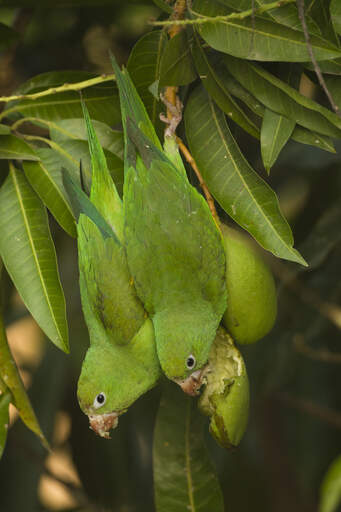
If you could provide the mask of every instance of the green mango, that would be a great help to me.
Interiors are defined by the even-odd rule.
[[[210,417],[210,432],[217,442],[226,448],[239,445],[247,426],[249,405],[249,384],[245,366],[242,356],[235,346],[232,339],[223,328],[219,328],[210,352],[208,366],[203,379],[204,388],[198,402],[198,406],[202,413]]]
[[[241,344],[251,344],[264,337],[273,327],[277,313],[277,299],[275,283],[271,272],[260,255],[253,247],[246,237],[236,230],[222,224],[222,232],[226,258],[226,280],[228,295],[228,305],[222,320],[223,324],[235,340]]]

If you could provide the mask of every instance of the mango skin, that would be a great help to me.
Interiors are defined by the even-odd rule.
[[[261,257],[242,234],[232,228],[222,225],[222,234],[226,257],[226,280],[228,295],[228,305],[223,317],[222,322],[235,341],[241,344],[252,344],[265,336],[271,329],[275,323],[277,312],[277,297],[274,279],[269,269]]]

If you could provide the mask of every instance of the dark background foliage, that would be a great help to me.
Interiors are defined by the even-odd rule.
[[[287,144],[272,170],[271,185],[279,195],[282,207],[294,231],[296,246],[311,265],[307,270],[271,260],[278,284],[279,312],[277,323],[271,333],[258,344],[241,348],[248,370],[251,388],[251,405],[249,426],[240,447],[230,453],[217,446],[207,433],[207,444],[217,469],[225,500],[225,511],[313,512],[317,510],[320,484],[327,467],[340,451],[340,353],[341,297],[340,263],[341,188],[340,156],[292,141]],[[50,221],[67,304],[71,352],[67,356],[46,341],[35,328],[7,277],[5,299],[6,322],[14,334],[9,338],[19,365],[30,383],[29,394],[43,430],[54,449],[55,456],[48,454],[29,430],[18,419],[10,429],[6,449],[0,464],[0,509],[7,512],[51,510],[105,511],[153,511],[152,442],[154,425],[161,389],[155,389],[136,402],[122,418],[110,441],[97,438],[88,428],[87,419],[79,409],[76,396],[76,384],[88,340],[80,306],[75,239],[70,238],[50,216]],[[22,1],[22,7],[11,9],[11,2],[0,2],[0,17],[4,20],[14,19],[14,25],[19,35],[16,43],[3,50],[0,56],[0,95],[9,94],[30,77],[43,72],[62,70],[84,70],[98,74],[111,72],[107,49],[111,48],[121,63],[126,62],[133,44],[149,29],[148,20],[159,15],[158,7],[146,1],[122,2],[118,0],[95,5],[69,0],[56,9],[55,2],[44,2],[44,8],[37,6],[38,2]],[[264,177],[258,142],[235,125],[234,133],[249,162]],[[0,181],[7,173],[4,160],[0,160]],[[287,276],[288,271],[299,280],[299,285],[293,284]],[[275,72],[279,64],[269,63],[266,68]],[[34,348],[29,356],[24,350],[30,342]],[[34,128],[32,134],[39,134],[39,128]],[[59,497],[65,492],[69,498]]]

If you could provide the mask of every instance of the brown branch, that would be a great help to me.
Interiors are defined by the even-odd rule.
[[[213,198],[209,191],[207,186],[197,166],[195,161],[190,152],[181,139],[174,134],[178,145],[187,162],[191,165],[197,177],[204,194],[213,217],[219,229],[220,229],[220,224]],[[181,113],[182,105],[177,95],[178,91],[178,87],[174,86],[169,86],[165,88],[165,94],[161,97],[164,101],[167,107],[167,119],[171,128],[173,124],[172,121],[175,121],[173,128],[175,130],[177,125],[181,119]],[[186,10],[186,0],[177,0],[171,18],[172,21],[178,21],[183,18]],[[174,24],[168,30],[169,37],[172,38],[182,30],[182,26]]]
[[[334,112],[341,118],[341,113],[339,107],[335,102],[330,92],[327,87],[322,73],[318,63],[314,55],[310,39],[310,37],[305,17],[304,6],[304,0],[297,0],[298,13],[301,23],[307,46],[308,52],[320,85],[325,93]]]
[[[194,159],[189,151],[183,142],[179,137],[175,137],[177,142],[180,150],[184,156],[186,160],[192,167],[197,177],[204,194],[213,217],[219,229],[220,229],[220,222],[215,206],[214,200],[208,189],[206,184],[202,177]]]

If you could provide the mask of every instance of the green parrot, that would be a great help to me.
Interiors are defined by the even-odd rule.
[[[77,218],[78,252],[82,306],[90,338],[90,345],[83,363],[78,385],[78,398],[81,409],[89,418],[91,428],[102,437],[109,437],[108,431],[117,425],[118,418],[137,398],[155,385],[162,374],[156,351],[153,325],[136,294],[129,271],[123,241],[123,212],[122,203],[108,170],[104,154],[94,131],[87,109],[83,106],[87,129],[92,166],[92,181],[90,199],[72,180],[64,170],[64,182]]]
[[[126,70],[121,71],[113,58],[113,64],[120,97],[122,119],[125,139],[125,173],[123,207],[124,211],[124,237],[129,268],[133,277],[136,290],[153,322],[158,356],[165,375],[179,384],[187,394],[195,394],[201,383],[202,371],[207,361],[211,346],[226,306],[225,257],[221,234],[217,227],[205,200],[189,182],[183,164],[173,141],[166,137],[165,146],[163,150],[140,98]]]

